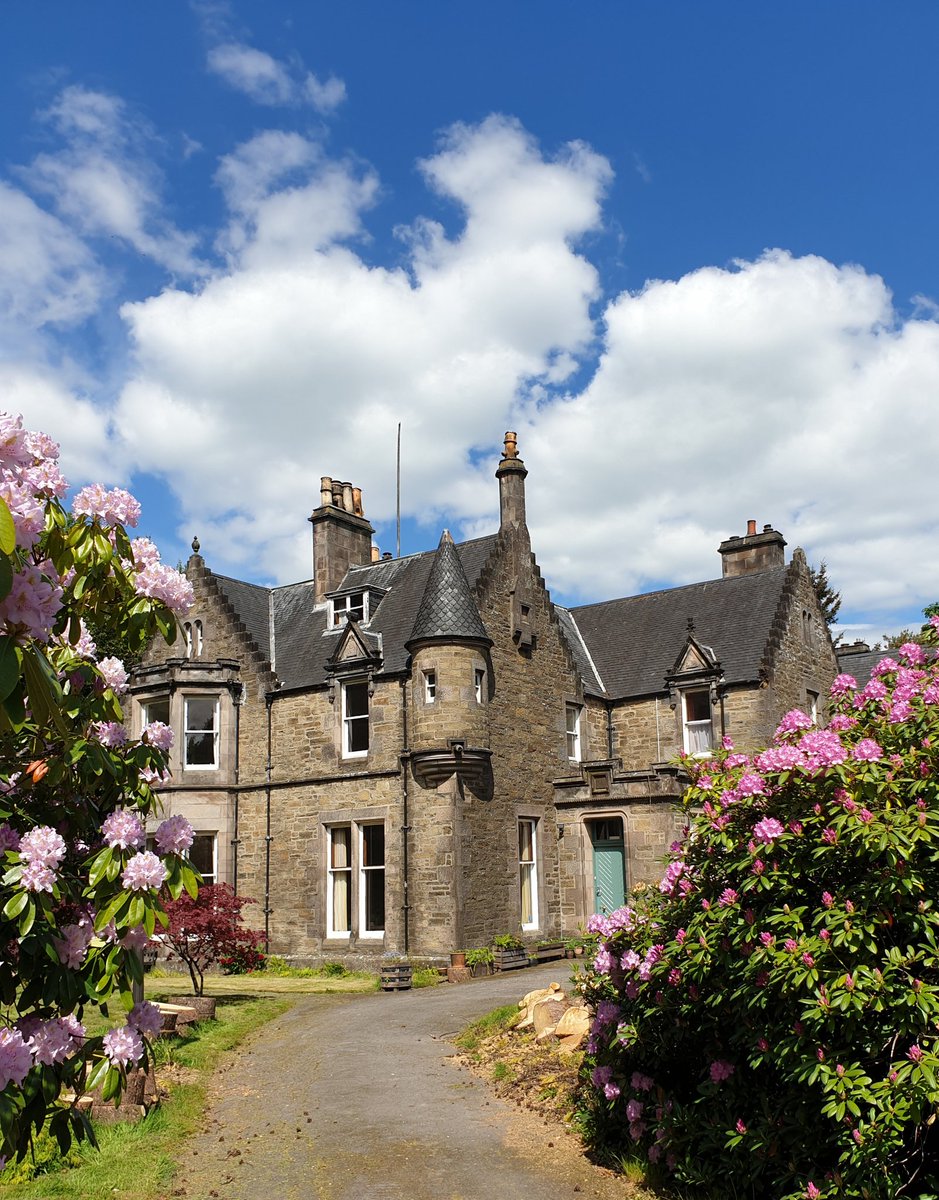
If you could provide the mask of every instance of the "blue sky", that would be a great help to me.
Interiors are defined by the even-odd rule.
[[[555,597],[573,604],[717,575],[717,543],[756,518],[829,565],[848,635],[874,636],[913,622],[937,595],[935,471],[939,385],[939,241],[934,234],[939,152],[932,128],[939,15],[934,3],[532,3],[162,4],[6,6],[0,16],[0,374],[5,404],[60,440],[69,478],[128,484],[145,503],[144,525],[174,562],[197,533],[213,569],[263,581],[289,581],[309,573],[309,515],[325,473],[360,485],[382,549],[394,549],[394,431],[403,422],[404,551],[434,545],[444,524],[460,537],[490,531],[496,518],[495,466],[504,429],[515,428],[527,466],[532,543]]]

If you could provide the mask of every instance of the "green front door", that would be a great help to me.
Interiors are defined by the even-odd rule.
[[[594,902],[596,912],[609,913],[625,904],[625,847],[622,818],[614,818],[589,822],[589,828],[593,852]]]

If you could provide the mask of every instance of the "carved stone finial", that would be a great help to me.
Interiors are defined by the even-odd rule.
[[[198,537],[194,535],[191,545],[192,549],[195,554],[198,554],[200,550],[200,543]]]
[[[503,457],[506,459],[514,459],[518,458],[517,440],[517,434],[512,431],[506,431],[504,441],[504,453]]]

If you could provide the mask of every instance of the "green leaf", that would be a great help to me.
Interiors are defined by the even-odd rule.
[[[62,736],[68,737],[69,732],[61,716],[62,692],[57,679],[44,655],[33,645],[23,646],[22,655],[23,672],[25,677],[30,706],[33,716],[40,725],[53,725]]]
[[[110,1064],[108,1058],[102,1058],[96,1063],[87,1079],[85,1086],[85,1091],[93,1091],[107,1074],[110,1068]]]
[[[34,924],[36,913],[36,905],[30,896],[21,913],[18,924],[19,934],[21,938],[25,937],[29,932]]]
[[[5,555],[0,555],[0,599],[4,598],[11,592],[14,575],[13,566],[9,558]]]
[[[138,894],[134,894],[129,906],[128,917],[128,922],[131,927],[135,927],[143,922],[146,909],[144,898]]]
[[[16,548],[16,531],[14,522],[8,506],[4,500],[0,497],[0,551],[7,555],[12,554]]]
[[[15,893],[7,902],[3,910],[3,915],[12,920],[19,916],[28,903],[30,897],[28,892],[24,890]]]
[[[20,659],[15,642],[9,637],[0,637],[0,700],[4,700],[13,691],[20,679]]]

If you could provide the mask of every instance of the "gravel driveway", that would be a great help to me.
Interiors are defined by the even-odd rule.
[[[563,962],[471,982],[409,992],[343,996],[306,996],[235,1052],[213,1083],[204,1131],[188,1144],[171,1195],[192,1200],[372,1200],[512,1200],[540,1196],[624,1196],[629,1189],[560,1145],[531,1118],[523,1118],[491,1094],[482,1082],[446,1060],[455,1052],[448,1038],[496,1006],[517,1001],[527,991],[556,980],[566,987],[569,972]]]

